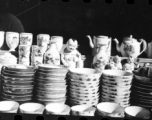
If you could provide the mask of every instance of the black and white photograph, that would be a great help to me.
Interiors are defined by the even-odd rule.
[[[0,3],[0,119],[3,120],[64,120],[100,120],[105,118],[107,120],[130,120],[134,119],[143,120],[150,120],[152,115],[152,28],[152,0],[1,0]]]

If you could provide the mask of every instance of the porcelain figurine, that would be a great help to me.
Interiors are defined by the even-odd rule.
[[[6,42],[8,46],[10,49],[9,51],[15,51],[15,50],[17,47],[19,43],[19,33],[15,32],[6,32]]]
[[[147,55],[148,58],[152,58],[152,41],[148,43],[147,44],[147,49],[145,51]]]
[[[0,48],[1,48],[4,42],[4,38],[5,32],[4,31],[0,31]]]
[[[115,55],[113,59],[115,67],[117,67],[118,70],[122,70],[121,57],[120,58],[117,54],[116,57]]]
[[[112,58],[111,60],[110,58],[109,62],[108,69],[117,70],[117,66],[116,68],[115,63]]]
[[[63,64],[64,65],[71,68],[82,68],[83,67],[82,63],[83,61],[81,59],[81,55],[77,49],[78,48],[78,44],[77,40],[69,39],[66,44],[66,46],[64,50],[62,51],[61,56],[61,60]]]
[[[132,68],[131,64],[127,63],[125,63],[122,68],[122,70],[130,72],[132,72]]]
[[[98,49],[99,49],[98,45],[102,45],[107,47],[107,53],[110,57],[111,55],[111,38],[110,38],[106,36],[94,36],[92,41],[91,37],[88,35],[87,36],[89,39],[89,43],[91,48],[93,49],[92,54],[94,56],[98,53]]]
[[[99,47],[98,53],[94,56],[93,60],[93,64],[94,68],[98,71],[96,72],[102,72],[105,68],[107,64],[108,66],[109,59],[109,55],[107,53],[107,46],[105,45],[106,46],[101,45],[97,47]]]
[[[135,62],[135,57],[134,59],[132,56],[128,57],[127,62],[127,63],[131,65],[131,67],[132,71],[133,71],[135,67],[134,60]]]
[[[147,47],[147,44],[145,40],[141,39],[140,38],[140,42],[139,42],[134,38],[132,36],[131,34],[130,37],[125,37],[123,40],[123,41],[119,47],[119,41],[116,39],[113,40],[116,42],[116,47],[117,51],[121,53],[123,57],[127,57],[131,56],[135,58],[137,57],[145,51]],[[143,42],[143,49],[140,53],[140,46]]]
[[[47,51],[45,52],[44,57],[44,64],[56,65],[60,65],[60,55],[58,51],[55,43],[52,43]]]

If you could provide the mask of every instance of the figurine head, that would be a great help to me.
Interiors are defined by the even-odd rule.
[[[132,68],[130,64],[127,63],[123,65],[122,70],[127,71],[132,71]]]
[[[134,57],[130,56],[127,60],[128,63],[134,63]]]
[[[75,40],[72,39],[69,39],[67,42],[67,50],[71,52],[76,50],[78,48],[78,44],[77,40],[73,39]]]
[[[121,61],[121,56],[120,58],[117,54],[113,59],[114,62],[116,63],[120,63]]]

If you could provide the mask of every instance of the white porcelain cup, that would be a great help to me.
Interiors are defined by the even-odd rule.
[[[15,51],[15,50],[19,43],[19,33],[15,32],[6,32],[6,42],[8,46],[10,49],[9,51]]]
[[[0,31],[0,48],[1,48],[4,42],[4,38],[5,32],[4,31]]]
[[[61,36],[52,36],[50,42],[50,44],[55,43],[58,51],[60,52],[62,48],[63,44],[63,37]]]
[[[38,34],[37,37],[37,45],[40,46],[44,47],[44,51],[46,51],[47,50],[50,39],[50,35],[48,34]]]
[[[20,45],[32,45],[33,39],[33,34],[31,33],[20,33]]]

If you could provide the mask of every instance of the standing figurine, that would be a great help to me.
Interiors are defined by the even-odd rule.
[[[121,57],[120,58],[117,54],[113,59],[115,67],[118,69],[116,70],[122,70]]]
[[[66,47],[61,54],[61,60],[63,64],[64,65],[68,67],[75,68],[79,68],[83,67],[82,63],[83,61],[81,59],[81,55],[77,49],[78,48],[78,44],[77,40],[69,39],[66,44]]]
[[[134,57],[130,56],[127,60],[128,64],[132,65],[131,66],[132,71],[133,71],[135,67],[134,60],[135,60]]]
[[[123,71],[131,72],[132,74],[132,68],[131,64],[127,63],[125,63],[122,68]]]

